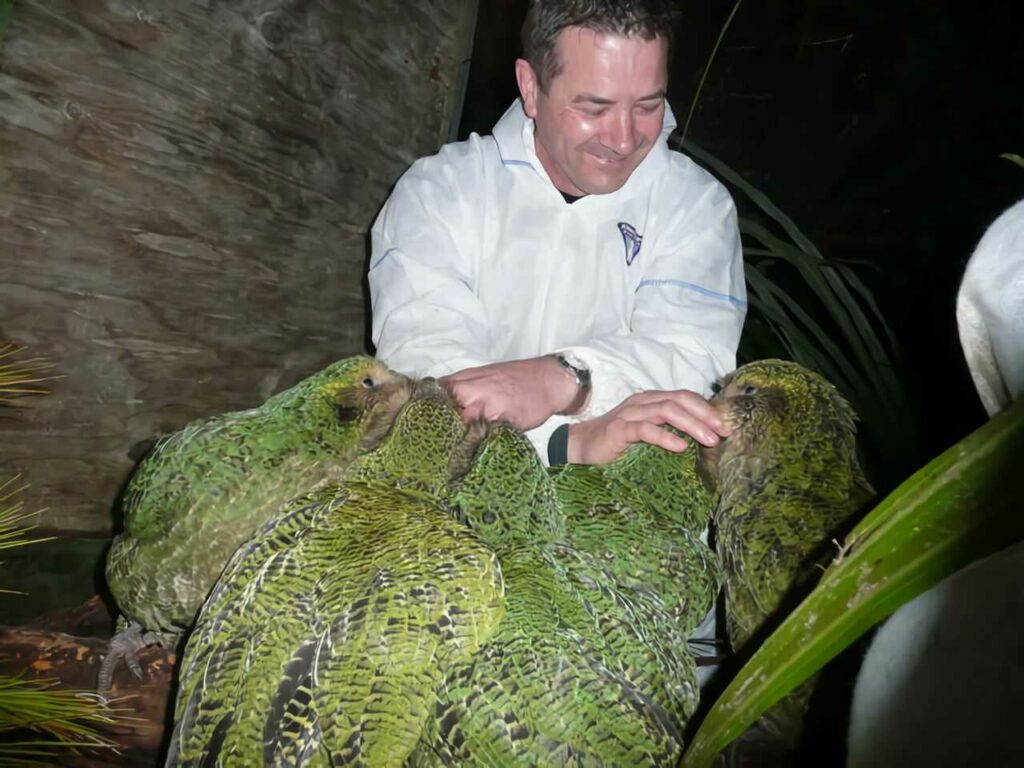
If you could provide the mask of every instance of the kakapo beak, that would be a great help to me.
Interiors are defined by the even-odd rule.
[[[722,455],[731,439],[737,432],[740,425],[732,416],[732,410],[728,406],[728,400],[719,391],[709,402],[715,409],[724,422],[731,428],[732,434],[728,436],[720,436],[718,444],[714,446],[708,446],[698,443],[696,469],[699,477],[707,490],[712,493],[716,493],[719,480],[719,466]]]
[[[732,434],[728,436],[721,437],[721,442],[727,441],[743,426],[743,419],[737,417],[732,399],[725,396],[723,389],[707,402],[715,409],[722,420],[729,428]]]
[[[711,493],[716,493],[719,480],[719,466],[726,438],[722,438],[717,446],[709,447],[698,443],[697,451],[696,471],[705,488]]]

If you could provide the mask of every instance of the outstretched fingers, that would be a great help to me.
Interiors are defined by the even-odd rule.
[[[674,452],[686,450],[687,441],[669,430],[666,426],[679,430],[706,446],[714,446],[731,431],[715,408],[704,400],[698,393],[686,390],[664,391],[651,390],[632,395],[606,414],[591,420],[570,426],[569,459],[574,463],[603,464],[614,460],[631,445],[640,442],[652,444]]]

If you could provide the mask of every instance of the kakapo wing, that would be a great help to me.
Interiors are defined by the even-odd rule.
[[[655,664],[651,648],[640,639],[632,614],[615,601],[623,596],[603,568],[579,566],[580,559],[592,565],[583,552],[564,557],[570,535],[557,488],[526,438],[510,427],[497,427],[488,437],[468,474],[459,482],[451,500],[455,512],[492,547],[500,559],[506,590],[506,615],[496,633],[473,658],[455,666],[439,689],[437,710],[410,764],[523,765],[601,764],[614,765],[669,764],[681,753],[681,730],[652,690],[639,662]],[[688,698],[694,701],[695,679]]]
[[[653,446],[638,447],[609,467],[567,466],[555,475],[556,488],[566,514],[567,542],[556,549],[570,579],[589,606],[604,637],[638,689],[661,708],[680,732],[696,708],[700,696],[695,663],[687,642],[713,605],[720,581],[717,559],[695,529],[710,513],[711,497],[696,477],[680,480],[680,466],[693,466],[693,455],[675,455]],[[646,464],[641,475],[623,465],[639,460]],[[659,468],[659,462],[674,465]]]
[[[370,358],[360,356],[340,361],[270,399],[260,407],[198,420],[160,441],[140,465],[127,486],[122,502],[124,530],[115,540],[107,559],[106,577],[112,593],[126,617],[150,629],[177,631],[190,626],[201,604],[235,548],[292,497],[307,492],[349,462],[368,434],[390,419],[409,393],[409,382]]]
[[[503,613],[501,576],[493,553],[470,531],[452,519],[433,499],[379,484],[351,483],[327,487],[274,521],[235,555],[203,610],[185,653],[169,765],[203,765],[229,758],[239,764],[335,764],[400,765],[418,740],[434,694],[448,667],[471,656],[493,633]]]

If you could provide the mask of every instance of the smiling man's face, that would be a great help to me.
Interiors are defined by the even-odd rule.
[[[532,66],[522,58],[516,62],[517,78],[526,114],[534,119],[536,153],[557,189],[572,195],[609,193],[620,188],[654,145],[662,129],[667,78],[667,41],[659,36],[651,40],[603,33],[580,27],[569,27],[561,32],[555,43],[561,70],[550,82],[547,94],[542,91]]]

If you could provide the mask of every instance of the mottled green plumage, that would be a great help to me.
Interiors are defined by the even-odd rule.
[[[652,445],[635,445],[614,463],[603,467],[569,465],[554,472],[557,493],[565,511],[570,548],[560,552],[576,588],[594,608],[594,616],[618,660],[630,669],[633,682],[658,705],[680,731],[699,703],[699,691],[695,664],[686,641],[711,609],[719,586],[717,560],[700,538],[712,507],[712,499],[695,472],[695,448],[677,455]]]
[[[719,390],[712,402],[735,431],[716,448],[702,450],[702,470],[721,495],[714,514],[715,544],[723,569],[728,637],[735,652],[746,657],[788,600],[803,593],[821,572],[815,565],[826,562],[836,553],[833,539],[871,492],[857,461],[855,419],[852,409],[827,380],[793,362],[766,360],[745,365],[718,382]],[[809,688],[776,706],[764,724],[774,739],[793,744]]]
[[[147,629],[178,634],[189,626],[232,552],[290,498],[309,491],[347,465],[360,446],[377,438],[409,393],[409,381],[366,356],[344,359],[267,400],[261,407],[195,421],[159,442],[142,462],[128,484],[122,502],[124,530],[113,542],[107,561],[106,576],[111,591],[125,617]]]
[[[468,660],[492,634],[502,617],[502,580],[495,555],[472,530],[452,518],[439,501],[451,474],[458,471],[467,437],[459,414],[432,380],[421,382],[378,449],[355,460],[341,479],[294,503],[235,553],[202,611],[184,656],[169,765],[400,765],[418,742],[431,710],[434,691],[454,664]]]
[[[552,472],[557,495],[566,515],[567,538],[574,548],[599,557],[619,588],[656,595],[675,622],[686,632],[692,631],[708,613],[718,588],[716,561],[709,548],[698,540],[707,525],[713,505],[713,497],[696,472],[696,449],[692,446],[682,454],[675,454],[653,445],[637,444],[608,466],[567,465]]]
[[[693,456],[671,458],[656,469],[640,449],[606,469],[573,467],[548,476],[526,438],[508,427],[497,427],[485,442],[469,473],[460,481],[451,501],[457,513],[496,550],[505,580],[507,613],[497,632],[472,661],[459,666],[440,691],[437,712],[414,764],[531,765],[656,765],[673,763],[680,753],[682,727],[698,701],[695,667],[686,645],[687,632],[707,611],[716,588],[711,551],[690,536],[684,522],[708,516],[709,497],[693,473]],[[694,492],[702,502],[673,503],[663,480],[679,481],[680,462],[688,463],[688,490],[677,489],[677,502]],[[658,485],[657,501],[642,502],[643,482]]]
[[[702,451],[700,465],[714,491],[698,480],[694,448],[680,455],[641,444],[607,467],[566,467],[547,472],[524,435],[504,425],[466,431],[454,407],[426,381],[378,448],[356,459],[340,479],[294,502],[236,553],[204,609],[185,656],[171,764],[446,765],[668,765],[680,757],[683,731],[698,702],[696,668],[686,642],[714,602],[720,578],[725,580],[729,637],[740,651],[782,602],[785,593],[814,573],[815,557],[857,505],[867,487],[855,460],[852,412],[827,382],[794,364],[764,360],[727,376],[716,402],[736,430],[718,449]],[[714,508],[718,557],[699,539]]]
[[[412,765],[462,764],[484,766],[529,765],[625,765],[666,764],[667,756],[677,754],[678,734],[671,723],[658,717],[660,712],[617,666],[584,607],[550,560],[529,547],[503,549],[500,556],[506,591],[507,612],[496,634],[471,660],[457,666],[438,694],[439,702],[424,743]]]
[[[813,565],[828,553],[835,532],[861,504],[869,490],[856,457],[855,415],[849,405],[826,379],[790,361],[765,360],[743,366],[719,382],[721,388],[712,401],[735,431],[716,448],[704,451],[706,471],[721,494],[714,516],[716,548],[724,569],[729,640],[738,651],[776,610],[789,590],[819,572]]]

